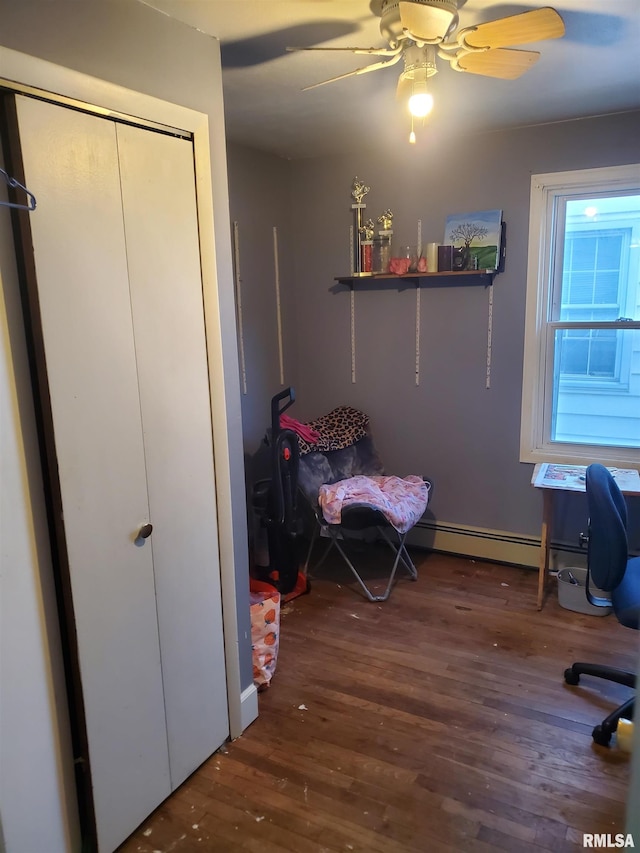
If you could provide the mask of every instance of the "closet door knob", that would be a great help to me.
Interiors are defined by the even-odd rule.
[[[146,539],[152,534],[153,527],[151,523],[146,523],[140,528],[137,539]]]

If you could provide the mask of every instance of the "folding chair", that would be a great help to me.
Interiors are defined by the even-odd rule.
[[[427,478],[414,476],[405,478],[387,477],[371,436],[366,415],[348,407],[340,407],[329,414],[307,424],[322,436],[316,445],[302,442],[297,485],[313,515],[313,530],[304,569],[308,571],[311,554],[319,536],[323,534],[330,538],[321,560],[314,566],[314,572],[320,567],[334,546],[341,554],[369,602],[386,601],[391,593],[399,564],[403,565],[412,580],[417,580],[417,571],[405,545],[407,535],[426,509],[432,485]],[[345,540],[368,529],[374,529],[394,554],[385,589],[382,595],[373,594],[347,552]],[[343,429],[349,419],[358,421],[356,430]],[[340,425],[338,438],[332,428],[336,424]],[[340,503],[339,518],[336,514],[336,501]]]

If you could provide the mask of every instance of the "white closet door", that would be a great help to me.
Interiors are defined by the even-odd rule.
[[[204,321],[192,142],[119,124],[118,137],[125,224],[152,529],[150,540],[154,563],[172,786],[176,787],[220,746],[229,733],[224,655],[216,515],[211,416]]]
[[[137,529],[148,520],[148,501],[125,244],[115,125],[108,121],[32,99],[18,97],[18,117],[27,186],[37,188],[38,208],[30,215],[64,517],[98,835],[101,850],[113,850],[170,792],[166,726],[151,547],[134,545]]]

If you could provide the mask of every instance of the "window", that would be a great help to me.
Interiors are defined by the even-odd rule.
[[[635,165],[532,176],[520,461],[554,460],[578,464],[600,461],[609,465],[629,466],[640,464],[640,165]]]

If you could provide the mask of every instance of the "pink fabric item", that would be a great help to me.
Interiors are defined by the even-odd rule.
[[[389,264],[389,272],[393,274],[401,275],[408,274],[411,262],[409,258],[391,258]]]
[[[286,415],[280,415],[280,427],[283,429],[288,429],[293,431],[310,444],[316,443],[320,437],[320,433],[308,426]]]
[[[427,484],[418,476],[412,475],[402,478],[391,476],[377,476],[371,477],[359,475],[335,483],[322,485],[319,490],[319,501],[325,520],[330,524],[340,524],[342,508],[357,505],[364,506],[380,510],[392,526],[401,534],[405,533],[415,525],[426,509],[429,495]]]

